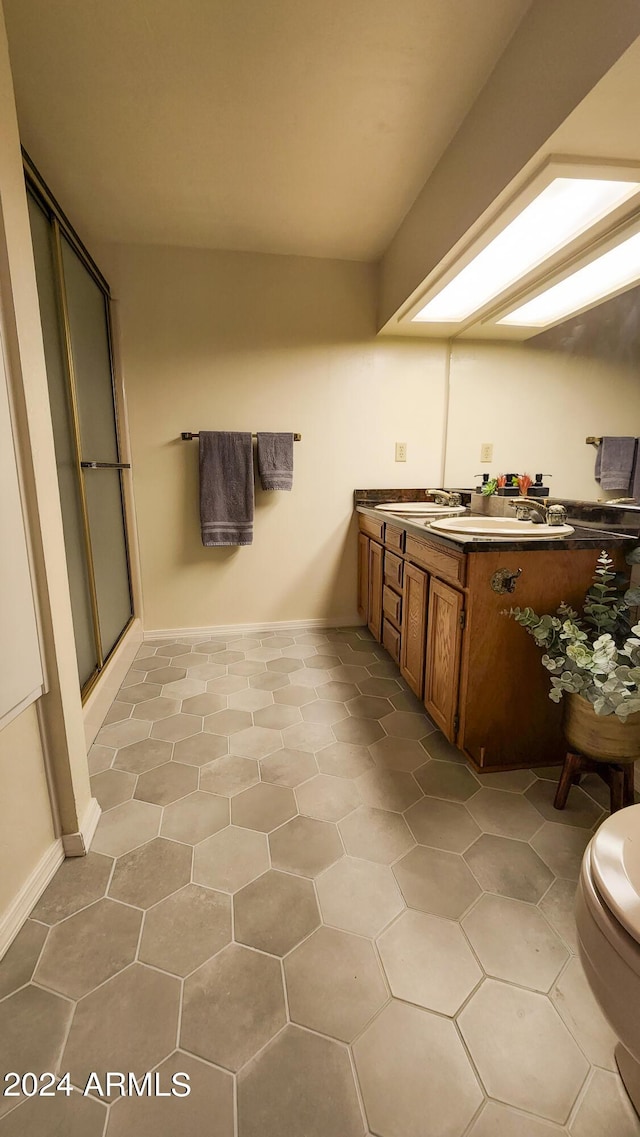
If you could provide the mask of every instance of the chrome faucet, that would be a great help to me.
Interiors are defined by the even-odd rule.
[[[545,504],[538,500],[526,498],[523,498],[509,502],[509,507],[515,509],[517,518],[521,520],[530,520],[536,524],[547,523],[547,509]]]
[[[430,489],[426,492],[435,500],[436,504],[443,505],[448,505],[452,507],[458,507],[461,503],[461,495],[458,493],[435,489]]]
[[[517,518],[523,520],[530,520],[535,524],[547,524],[551,526],[557,526],[565,524],[567,515],[566,510],[562,505],[547,505],[539,499],[525,498],[514,500],[509,503],[510,508],[515,509]]]

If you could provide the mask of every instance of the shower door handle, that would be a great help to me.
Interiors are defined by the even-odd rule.
[[[81,461],[80,466],[85,469],[131,469],[131,464],[129,463],[92,462],[86,461]]]

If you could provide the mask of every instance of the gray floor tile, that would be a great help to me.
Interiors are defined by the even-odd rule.
[[[227,895],[196,884],[188,884],[147,911],[139,951],[141,961],[180,976],[187,975],[224,947],[231,939],[231,902]]]
[[[381,971],[372,945],[363,938],[330,928],[321,927],[285,959],[284,968],[290,1013],[292,1021],[345,1042],[352,1041],[387,1001],[388,995]]]
[[[70,1071],[72,1084],[85,1086],[91,1070],[103,1074],[109,1070],[131,1071],[139,1077],[167,1057],[175,1047],[180,998],[180,984],[178,979],[135,962],[124,971],[84,998],[77,1005],[62,1059],[62,1068]]]
[[[393,1000],[378,1016],[353,1046],[355,1062],[370,1130],[385,1137],[449,1137],[462,1134],[483,1100],[482,1092],[453,1023],[424,1009]]]
[[[185,982],[184,1005],[181,1026],[181,1045],[190,1051],[229,1070],[237,1071],[286,1024],[285,1002],[280,964],[277,960],[238,944],[231,944],[191,975]]]
[[[135,958],[142,918],[140,911],[105,897],[52,928],[34,976],[35,982],[73,999],[79,999],[130,964]]]
[[[238,1081],[238,1111],[239,1131],[243,1137],[281,1137],[285,1135],[311,1137],[362,1137],[364,1129],[347,1049],[338,1043],[303,1030],[295,1026],[288,1026],[257,1058],[242,1071]]]
[[[53,1098],[39,1096],[25,1100],[23,1104],[0,1121],[0,1134],[4,1137],[57,1137],[62,1134],[66,1137],[103,1137],[104,1127],[107,1115],[106,1106],[90,1097],[84,1097],[80,1092],[74,1092],[69,1096],[56,1093]]]
[[[215,1068],[183,1052],[177,1051],[160,1065],[158,1071],[164,1091],[170,1086],[173,1073],[182,1072],[188,1074],[190,1091],[187,1097],[166,1097],[124,1098],[114,1103],[110,1113],[106,1137],[164,1137],[173,1134],[183,1137],[201,1137],[209,1131],[217,1137],[233,1137],[234,1131],[233,1080],[230,1074]],[[94,1137],[88,1132],[77,1137]],[[215,1128],[210,1128],[213,1117]]]
[[[57,1070],[63,1045],[73,1013],[73,1003],[51,992],[29,984],[0,1002],[0,1067],[3,1072],[15,1071],[21,1075],[28,1070],[37,1073]],[[0,1116],[12,1108],[15,1099],[4,1096],[0,1098]]]
[[[0,1137],[204,1137],[426,1137],[640,1137],[640,1125],[627,1102],[613,1063],[613,1038],[588,990],[576,955],[574,896],[582,852],[607,803],[604,788],[587,777],[561,813],[552,808],[559,768],[477,775],[434,725],[367,628],[178,637],[143,645],[89,756],[92,786],[105,808],[91,854],[64,862],[0,966],[0,1055],[12,1069],[67,1068],[80,1083],[89,1069],[190,1073],[192,1092],[187,1098],[121,1098],[109,1109],[92,1097],[29,1099],[0,1116]],[[238,1075],[238,1123],[234,1123],[234,1080]]]
[[[47,927],[29,918],[25,923],[0,962],[0,1000],[14,992],[30,981],[47,937]]]

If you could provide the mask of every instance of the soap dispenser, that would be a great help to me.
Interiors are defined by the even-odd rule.
[[[549,496],[549,488],[543,484],[543,478],[553,476],[549,474],[536,473],[534,482],[533,483],[529,490],[529,496],[541,497],[545,497]]]

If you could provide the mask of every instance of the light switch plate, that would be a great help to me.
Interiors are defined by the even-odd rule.
[[[493,460],[493,443],[482,443],[480,450],[480,461],[483,463],[491,463]]]
[[[395,447],[395,462],[407,462],[407,446],[406,442],[396,442]]]

